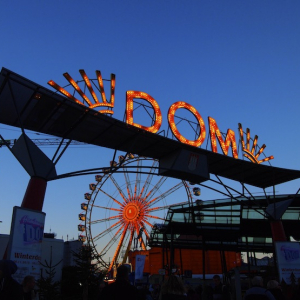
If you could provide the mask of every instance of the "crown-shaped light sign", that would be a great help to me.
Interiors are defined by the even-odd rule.
[[[171,105],[168,112],[168,123],[172,133],[177,140],[183,143],[196,147],[200,147],[206,138],[206,132],[205,123],[202,117],[196,109],[191,105],[182,101],[178,101]],[[115,95],[115,75],[111,73],[110,86],[110,90],[111,94],[110,101],[107,100],[104,90],[103,80],[100,71],[96,71],[96,79],[98,87],[94,84],[94,80],[90,80],[87,76],[84,70],[79,70],[84,82],[92,97],[93,103],[86,95],[72,77],[67,73],[62,74],[81,97],[83,101],[77,99],[67,91],[52,80],[47,83],[61,93],[77,103],[88,107],[92,109],[99,107],[106,107],[107,109],[98,110],[100,113],[109,114],[113,114]],[[162,125],[162,117],[160,108],[155,99],[146,93],[138,91],[126,91],[126,123],[153,133],[157,133]],[[221,132],[218,127],[216,120],[208,116],[209,133],[211,144],[211,151],[218,153],[217,144],[219,144],[224,155],[228,155],[229,147],[231,147],[232,153],[232,157],[238,159],[237,145],[234,131],[228,128],[225,141]],[[175,121],[175,114],[178,109],[184,109],[189,111],[196,119],[200,128],[198,137],[194,140],[187,139],[178,131]],[[260,149],[257,145],[257,134],[254,138],[252,147],[250,151],[250,131],[247,127],[246,136],[246,144],[244,141],[244,134],[241,123],[239,129],[240,139],[244,156],[252,162],[258,164],[274,159],[273,155],[260,160],[258,159],[267,145],[263,145]],[[138,98],[150,103],[154,111],[154,124],[149,127],[133,122],[133,101]],[[97,90],[101,94],[102,102],[100,102],[92,86],[92,82]]]
[[[241,123],[239,123],[239,129],[242,147],[243,152],[245,152],[244,155],[247,158],[254,163],[258,163],[259,164],[263,162],[268,161],[274,158],[274,156],[270,156],[265,158],[261,160],[258,160],[258,158],[262,153],[264,150],[266,146],[264,143],[260,148],[256,154],[255,152],[257,145],[258,136],[256,135],[255,135],[252,146],[251,151],[250,150],[250,130],[248,127],[246,130],[246,147],[245,145],[244,138],[244,134]]]
[[[79,100],[72,95],[67,91],[52,80],[47,83],[61,93],[77,103],[85,106],[85,102],[91,109],[98,107],[106,107],[111,109],[98,110],[100,113],[109,114],[113,114],[114,103],[115,97],[115,75],[111,74],[110,84],[111,86],[111,94],[110,101],[107,100],[104,90],[104,86],[102,76],[100,71],[96,70],[96,76],[99,87],[98,91],[101,93],[102,102],[100,102],[92,86],[91,82],[87,76],[84,70],[79,70],[79,71],[93,99],[94,103],[90,100],[75,81],[68,73],[64,73],[63,75],[67,80],[84,100],[83,102]]]

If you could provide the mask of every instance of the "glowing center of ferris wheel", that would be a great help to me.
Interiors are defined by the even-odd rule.
[[[138,206],[136,204],[132,203],[128,203],[124,208],[123,213],[123,217],[124,215],[125,220],[130,221],[134,221],[139,215],[140,210]]]

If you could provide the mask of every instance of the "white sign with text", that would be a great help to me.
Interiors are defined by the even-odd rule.
[[[8,259],[13,260],[17,264],[18,268],[17,272],[13,276],[20,284],[26,275],[33,275],[37,280],[40,276],[41,265],[40,265],[42,250],[42,244],[44,231],[45,213],[18,207],[14,207],[8,251]]]
[[[275,246],[277,258],[278,269],[280,280],[281,282],[282,278],[287,284],[291,284],[293,279],[297,282],[297,278],[300,278],[300,244],[297,242],[275,242]]]

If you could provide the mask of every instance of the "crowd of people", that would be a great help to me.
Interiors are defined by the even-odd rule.
[[[134,286],[129,279],[129,269],[124,265],[120,265],[117,270],[116,280],[112,283],[108,284],[103,281],[100,284],[97,300],[114,300],[118,299],[127,300],[231,300],[235,299],[228,285],[223,284],[219,275],[214,275],[211,284],[194,286],[190,284],[185,284],[179,276],[173,274],[166,277],[162,284],[155,284],[147,286],[142,285]],[[0,260],[0,300],[33,300],[38,298],[35,292],[35,278],[32,276],[26,276],[21,285],[11,276],[16,272],[17,268],[16,264],[10,260]],[[288,295],[284,295],[281,287],[278,281],[272,279],[267,282],[265,287],[263,278],[259,276],[255,276],[252,280],[250,288],[246,290],[243,296],[243,300],[300,300],[300,278],[298,281],[298,288],[294,290],[293,294]]]
[[[298,287],[291,292],[287,293],[287,295],[284,294],[282,288],[279,283],[279,282],[273,279],[268,281],[266,287],[264,286],[264,282],[262,277],[260,276],[255,276],[252,280],[252,286],[246,291],[244,296],[244,300],[280,300],[299,300],[300,298],[300,282],[298,279]]]
[[[155,284],[148,287],[142,286],[134,286],[129,281],[128,272],[128,268],[124,266],[120,266],[117,271],[117,277],[115,282],[106,286],[102,286],[101,291],[97,300],[112,300],[116,299],[133,300],[135,299],[140,300],[231,300],[235,299],[234,295],[231,291],[230,287],[222,283],[221,279],[219,275],[214,275],[211,284],[194,286],[190,284],[185,284],[179,276],[173,275],[167,276],[165,280],[162,284]],[[278,281],[272,279],[268,281],[266,287],[264,287],[263,277],[255,276],[251,282],[251,287],[244,292],[243,300],[300,300],[300,281],[298,288],[293,295],[285,296]]]
[[[34,290],[35,286],[35,278],[29,275],[24,277],[22,284],[19,284],[12,276],[17,270],[17,265],[11,260],[0,260],[0,300],[36,300],[36,295]]]

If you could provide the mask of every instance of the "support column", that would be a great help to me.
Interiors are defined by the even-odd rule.
[[[174,247],[174,242],[173,244],[174,235],[174,231],[172,226],[171,228],[171,238],[170,253],[170,260],[169,271],[169,275],[173,274],[172,273],[172,271],[174,264],[174,257],[175,255],[174,250],[175,252]]]
[[[46,192],[47,182],[44,178],[36,177],[31,177],[26,190],[21,206],[22,208],[26,208],[39,211],[42,211],[45,194]]]
[[[281,220],[273,220],[275,221],[270,221],[271,228],[272,234],[273,242],[282,241],[287,241],[287,240],[283,226],[283,225]]]

